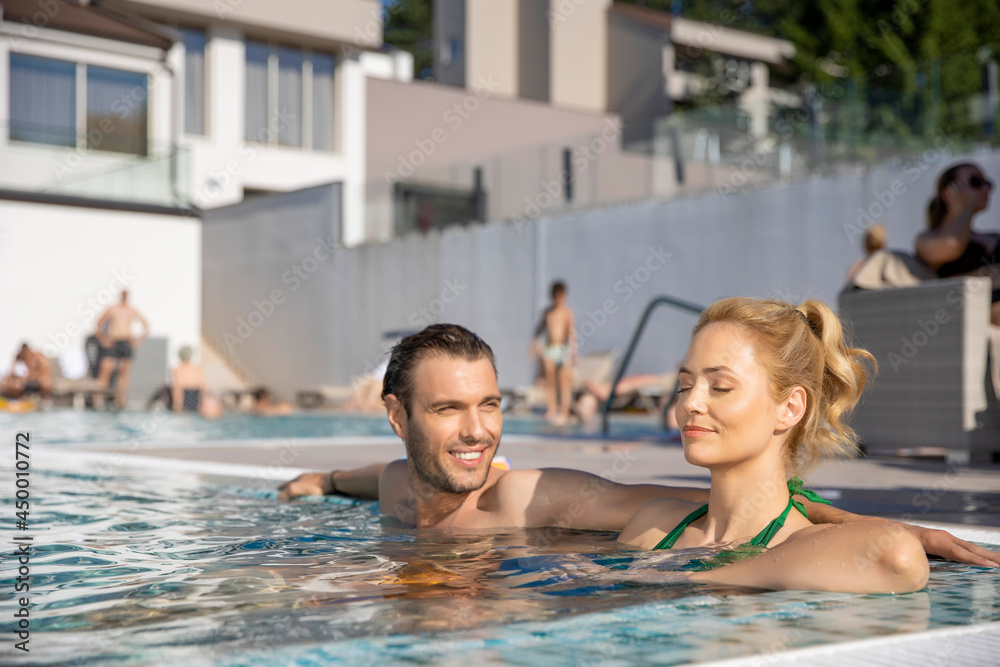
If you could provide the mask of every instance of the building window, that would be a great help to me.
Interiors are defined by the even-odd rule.
[[[332,55],[304,51],[286,47],[276,47],[260,42],[247,41],[246,46],[246,86],[245,139],[249,141],[293,147],[307,147],[317,150],[333,151],[334,147],[334,79],[335,61]]]
[[[246,119],[245,138],[249,141],[265,143],[269,142],[268,121],[268,111],[270,107],[268,92],[269,48],[267,44],[247,41],[246,46],[246,92],[245,109]]]
[[[63,146],[76,146],[76,64],[67,62],[12,53],[10,57],[10,139],[15,140]]]
[[[278,53],[278,111],[277,126],[278,142],[281,146],[302,147],[303,115],[303,72],[304,56],[302,51],[289,48],[279,48]]]
[[[205,99],[206,95],[205,86],[205,65],[206,37],[204,31],[184,28],[179,29],[185,49],[185,67],[184,128],[185,133],[193,135],[205,135]]]
[[[100,67],[87,66],[87,104],[86,108],[87,148],[92,149],[143,155],[147,154],[147,121],[148,117],[147,102],[147,77],[142,74]]]
[[[10,62],[10,139],[37,143],[143,155],[147,154],[148,112],[148,83],[146,74],[11,53]],[[84,82],[84,88],[78,92],[78,81]],[[85,111],[80,111],[78,95]]]
[[[462,42],[460,38],[456,37],[450,37],[448,41],[442,44],[441,53],[441,66],[450,66],[460,61],[462,57]]]
[[[335,62],[332,56],[325,54],[312,54],[312,149],[323,151],[334,151],[334,70]]]

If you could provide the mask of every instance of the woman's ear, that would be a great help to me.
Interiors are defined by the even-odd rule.
[[[398,437],[405,441],[407,432],[407,416],[405,408],[400,400],[393,394],[387,394],[384,398],[385,405],[387,410],[387,416],[393,430]]]
[[[792,428],[802,419],[805,413],[807,404],[807,396],[803,387],[799,386],[793,387],[788,396],[779,406],[778,417],[778,430],[786,430]]]

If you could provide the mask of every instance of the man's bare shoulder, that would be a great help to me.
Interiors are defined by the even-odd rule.
[[[549,496],[586,491],[588,485],[604,482],[603,478],[584,471],[559,468],[541,468],[543,469],[511,470],[502,475],[493,486],[498,496],[508,497],[512,496],[528,499],[536,492]]]

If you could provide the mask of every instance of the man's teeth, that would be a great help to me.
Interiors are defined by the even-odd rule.
[[[482,452],[453,452],[453,455],[458,458],[464,460],[474,460],[480,457]]]

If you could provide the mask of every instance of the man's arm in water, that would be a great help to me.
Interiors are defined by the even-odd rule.
[[[294,479],[279,485],[279,500],[289,500],[300,496],[342,495],[364,499],[377,500],[379,496],[379,478],[387,463],[379,463],[352,470],[337,470],[327,473],[303,473]]]
[[[624,485],[581,471],[565,469],[548,469],[531,471],[520,471],[504,485],[504,496],[530,498],[525,507],[525,520],[535,525],[544,525],[541,519],[550,518],[554,525],[581,529],[604,530],[622,530],[635,511],[647,501],[660,497],[670,497],[697,503],[707,503],[709,490],[653,485]],[[305,473],[279,487],[281,501],[306,495],[344,494],[366,499],[378,500],[378,479],[385,464],[375,464],[363,468],[329,473]],[[918,538],[926,553],[954,561],[989,567],[1000,567],[1000,553],[993,552],[955,537],[946,531],[925,528],[902,523],[908,532]],[[835,524],[874,519],[799,498],[805,506],[812,522],[818,524]],[[332,484],[334,476],[336,480],[335,491]]]

